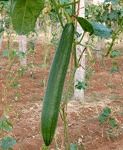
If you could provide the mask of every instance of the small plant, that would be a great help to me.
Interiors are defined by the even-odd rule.
[[[3,138],[0,140],[0,146],[2,149],[3,150],[12,150],[13,146],[16,144],[16,140],[12,137],[7,136]]]
[[[112,115],[111,113],[111,109],[109,107],[105,107],[99,116],[98,119],[100,123],[100,125],[102,125],[103,129],[105,128],[103,127],[108,128],[108,132],[107,133],[109,138],[111,138],[113,135],[114,137],[113,132],[116,128],[117,130],[118,124],[116,120]]]
[[[78,81],[76,85],[75,84],[75,88],[77,88],[79,90],[84,89],[84,91],[87,87],[88,86],[86,82],[84,81]]]
[[[121,52],[118,50],[112,50],[110,54],[111,59],[112,58],[115,58],[119,56],[121,56]]]
[[[0,119],[0,131],[7,131],[7,132],[12,130],[13,127],[11,123],[6,116],[2,116]]]
[[[12,150],[13,146],[16,144],[16,140],[14,138],[9,136],[6,136],[0,139],[0,148],[3,150]],[[4,116],[3,115],[0,119],[0,133],[12,131],[13,127],[11,123],[8,119],[8,117]]]
[[[111,109],[109,107],[105,107],[102,112],[99,116],[98,119],[101,125],[102,124],[108,123],[108,125],[112,128],[117,127],[117,123],[115,119],[115,117],[114,119],[111,115]]]

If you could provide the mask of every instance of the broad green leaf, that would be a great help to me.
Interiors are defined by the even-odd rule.
[[[13,27],[17,33],[21,35],[26,34],[27,34],[31,31],[34,31],[35,25],[37,18],[39,15],[41,11],[44,7],[44,0],[16,0],[15,2],[14,0],[11,10],[11,15],[13,26]]]
[[[95,35],[103,38],[107,38],[111,37],[112,33],[112,30],[106,26],[100,23],[96,22],[91,22],[92,26],[93,26],[94,32]]]
[[[81,17],[76,17],[76,18],[80,25],[83,29],[85,32],[90,32],[88,33],[93,34],[94,30],[93,31],[93,27],[90,22],[85,19]]]
[[[12,147],[16,144],[16,140],[14,138],[10,137],[4,137],[0,142],[0,146],[2,149],[3,150],[8,150],[12,148],[14,148]]]

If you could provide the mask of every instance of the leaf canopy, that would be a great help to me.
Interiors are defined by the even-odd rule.
[[[22,35],[27,34],[32,31],[34,31],[35,25],[37,18],[39,15],[41,11],[44,7],[44,0],[15,0],[12,5],[11,10],[11,16],[14,30],[19,34]]]

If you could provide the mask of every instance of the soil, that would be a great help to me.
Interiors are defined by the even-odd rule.
[[[85,102],[74,101],[70,101],[68,104],[67,117],[68,121],[69,143],[77,143],[79,146],[79,150],[123,150],[123,81],[122,77],[123,71],[123,62],[122,64],[123,57],[121,56],[115,59],[105,58],[105,61],[96,61],[93,65],[92,70],[90,77],[88,81],[88,87],[85,91]],[[12,67],[8,66],[9,62],[8,58],[2,56],[3,51],[6,49],[6,42],[3,43],[3,47],[0,52],[1,56],[0,63],[0,87],[1,91],[0,96],[0,116],[4,115],[8,116],[13,125],[13,129],[11,132],[7,132],[3,133],[0,137],[7,135],[12,136],[16,139],[17,143],[14,147],[14,150],[41,150],[43,146],[43,140],[40,133],[40,116],[42,109],[42,102],[46,85],[46,81],[48,76],[49,71],[49,67],[52,61],[54,50],[53,46],[45,44],[43,40],[39,40],[36,44],[35,51],[27,56],[28,60],[28,68],[26,68],[24,74],[21,74],[21,76],[14,78],[20,67],[18,59],[14,60]],[[98,118],[100,114],[105,107],[109,107],[111,110],[111,116],[114,117],[119,127],[113,129],[109,132],[110,127],[109,127],[108,123],[101,125],[99,122]],[[60,117],[59,118],[58,127],[57,127],[55,139],[51,145],[50,150],[55,150],[54,145],[58,144],[59,150],[64,150],[64,136],[63,123]],[[111,67],[113,61],[117,62],[119,66],[119,71],[115,73],[111,73]],[[17,42],[13,43],[14,48],[17,48]],[[46,49],[48,56],[46,60],[45,59]],[[11,84],[7,86],[7,83],[11,83]]]

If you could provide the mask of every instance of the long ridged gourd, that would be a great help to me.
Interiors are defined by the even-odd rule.
[[[54,136],[58,118],[59,113],[60,105],[64,83],[68,67],[71,53],[73,40],[74,36],[74,27],[73,23],[67,23],[64,28],[60,39],[59,45],[56,51],[51,68],[47,85],[46,92],[44,97],[42,113],[41,120],[41,127],[43,139],[46,146],[48,146],[50,145],[52,141]]]

